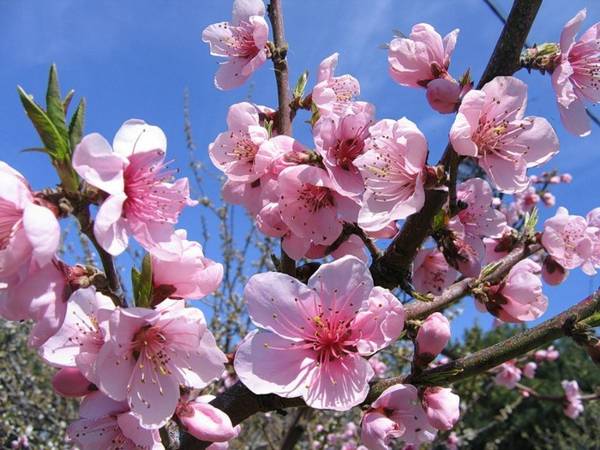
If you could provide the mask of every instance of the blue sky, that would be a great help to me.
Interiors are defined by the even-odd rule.
[[[250,97],[257,103],[275,106],[275,85],[272,68],[268,62],[243,88],[227,92],[215,90],[212,80],[217,64],[200,38],[203,27],[230,18],[231,2],[222,0],[185,1],[181,0],[142,0],[90,2],[75,0],[33,0],[26,2],[0,0],[0,54],[3,66],[0,76],[0,141],[3,159],[21,171],[39,189],[57,182],[44,155],[19,153],[20,149],[38,145],[38,139],[21,108],[15,89],[18,83],[43,100],[48,66],[57,62],[63,91],[71,87],[88,100],[86,132],[97,131],[110,139],[123,121],[135,117],[160,126],[169,138],[168,152],[184,175],[190,175],[183,131],[183,92],[186,87],[191,90],[190,105],[198,158],[210,165],[206,151],[207,145],[224,129],[227,106]],[[376,104],[378,118],[398,118],[405,116],[416,122],[429,140],[432,162],[445,146],[452,118],[429,110],[422,91],[399,87],[387,75],[386,52],[378,47],[390,40],[395,28],[409,34],[412,24],[429,21],[443,34],[457,27],[461,30],[450,70],[456,77],[470,67],[475,80],[480,75],[493,49],[502,25],[481,0],[440,0],[433,2],[398,0],[307,0],[301,1],[283,0],[291,77],[295,79],[305,68],[313,75],[320,61],[335,51],[340,53],[338,73],[351,73],[361,81],[361,98]],[[600,204],[598,170],[600,166],[599,129],[595,128],[589,138],[579,139],[566,134],[559,121],[548,76],[519,72],[518,76],[530,85],[528,114],[546,116],[556,129],[561,141],[561,153],[545,166],[574,174],[573,184],[555,189],[559,205],[568,205],[573,213],[584,214]],[[563,24],[584,6],[588,8],[586,27],[600,19],[600,2],[593,0],[545,0],[530,36],[530,42],[557,41]],[[545,289],[550,298],[549,314],[556,313],[589,293],[594,281],[575,271],[563,286]],[[180,224],[188,229],[192,238],[200,239],[199,216],[204,210],[197,208],[185,211]],[[490,318],[473,311],[471,302],[466,302],[464,315],[456,321],[460,328],[468,325],[476,316],[484,324],[490,324]],[[296,136],[311,146],[308,130],[301,117],[295,124]],[[218,194],[217,183],[208,183],[205,188],[208,195],[216,199]],[[209,242],[207,255],[218,261],[218,248]],[[511,1],[503,0],[497,3],[506,13]],[[543,217],[555,213],[553,208],[542,210]]]

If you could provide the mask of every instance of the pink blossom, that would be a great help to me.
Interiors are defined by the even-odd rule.
[[[433,387],[427,387],[422,394],[422,402],[430,424],[440,430],[449,430],[454,427],[460,416],[460,397],[452,392],[451,388]]]
[[[544,259],[542,266],[542,278],[547,284],[555,286],[560,284],[565,281],[569,274],[569,270],[566,269],[559,264],[554,258],[549,255],[547,255]]]
[[[454,149],[460,155],[477,158],[480,166],[484,169],[496,187],[502,192],[511,193],[523,191],[529,185],[525,169],[537,166],[547,161],[559,151],[558,137],[546,119],[539,117],[523,117],[527,99],[527,85],[515,77],[496,77],[480,90],[471,90],[464,97],[450,132],[450,139]]]
[[[559,264],[566,269],[570,270],[580,266],[592,258],[595,235],[594,237],[595,228],[590,228],[586,219],[580,216],[570,215],[567,209],[563,207],[559,207],[555,216],[545,221],[541,242],[545,249],[554,259]],[[590,274],[595,273],[593,264],[587,263],[583,270]]]
[[[423,184],[425,179],[424,170],[428,152],[426,139],[414,123],[405,118],[396,121],[385,119],[378,122],[369,129],[370,137],[365,143],[365,153],[354,160],[354,165],[359,168],[365,183],[366,191],[363,197],[363,204],[358,217],[358,224],[367,231],[379,230],[393,221],[405,218],[421,209],[424,203],[425,195]]]
[[[342,117],[336,116],[327,116],[320,119],[313,128],[313,132],[316,150],[323,158],[323,163],[331,177],[333,183],[340,194],[351,197],[359,197],[365,189],[362,177],[354,162],[360,155],[364,153],[365,141],[369,136],[369,128],[373,120],[373,111],[365,111],[354,114],[350,114]]]
[[[550,346],[547,348],[546,359],[547,361],[551,362],[556,360],[559,358],[560,354],[558,350],[556,350],[554,346]]]
[[[170,298],[193,299],[199,299],[208,295],[215,291],[220,284],[223,276],[223,266],[205,257],[201,245],[197,242],[187,240],[187,232],[181,229],[175,231],[169,243],[160,243],[161,250],[175,256],[167,261],[160,258],[161,254],[155,256],[152,251],[152,274],[154,287],[167,286],[174,288],[174,291],[170,294]]]
[[[263,205],[262,196],[262,188],[260,180],[250,184],[245,182],[241,182],[226,180],[222,187],[222,196],[224,201],[228,203],[245,206],[249,214],[254,215],[260,211]]]
[[[145,249],[149,250],[158,244],[169,240],[178,217],[184,206],[197,204],[189,198],[188,178],[182,178],[172,183],[167,181],[175,172],[171,170],[165,170],[166,137],[160,128],[132,118],[124,123],[115,136],[112,147],[101,135],[94,133],[85,136],[75,150],[73,157],[73,167],[80,176],[91,185],[103,191],[108,195],[101,205],[94,222],[94,234],[102,248],[112,255],[117,255],[123,252],[128,244],[128,235],[132,234]]]
[[[388,369],[387,365],[376,355],[374,355],[369,359],[369,363],[373,369],[374,373],[377,378],[384,378],[385,375]]]
[[[218,89],[227,90],[239,87],[260,67],[267,61],[267,44],[269,29],[267,22],[264,18],[265,12],[265,7],[262,0],[235,0],[233,4],[232,22],[222,22],[210,25],[202,32],[202,41],[210,45],[210,55],[227,58],[226,62],[220,63],[219,68],[215,76],[215,85]]]
[[[140,418],[140,423],[145,427],[153,428],[162,426],[174,414],[180,395],[179,385],[200,389],[219,377],[223,370],[226,357],[217,347],[213,335],[207,330],[205,320],[201,311],[195,308],[185,308],[181,302],[167,300],[159,305],[159,310],[139,308],[116,309],[111,316],[109,326],[110,338],[101,349],[96,362],[96,374],[100,390],[117,401],[127,401],[133,413]]]
[[[578,384],[576,380],[570,381],[564,380],[562,382],[562,386],[565,392],[564,413],[573,420],[580,415],[584,411],[584,407],[581,399],[581,395]]]
[[[64,322],[54,335],[41,346],[40,353],[43,359],[53,366],[65,368],[76,368],[90,381],[96,383],[95,370],[96,358],[108,335],[108,320],[115,307],[110,298],[96,291],[94,287],[78,289],[71,295],[67,304]]]
[[[341,233],[343,222],[355,222],[359,206],[352,200],[339,194],[326,171],[316,166],[300,165],[293,167],[289,167],[281,172],[278,179],[280,192],[279,206],[281,219],[289,228],[292,233],[301,238],[312,240],[315,244],[328,245],[334,242]]]
[[[335,259],[343,258],[343,256],[350,255],[354,256],[365,263],[368,263],[368,257],[365,252],[366,248],[364,243],[360,237],[354,234],[352,234],[332,251],[328,253],[329,246],[321,245],[311,245],[304,255],[306,258],[313,259],[318,259],[323,258],[329,254],[331,256]],[[290,257],[294,258],[294,254],[298,253],[287,253]],[[284,238],[284,244],[285,242],[285,236]]]
[[[427,83],[426,97],[430,106],[436,111],[443,114],[449,114],[455,112],[458,108],[460,102],[461,88],[460,84],[456,81],[452,79],[438,78]]]
[[[443,290],[452,284],[457,279],[457,272],[451,267],[447,263],[442,252],[434,248],[420,249],[413,262],[412,279],[414,285],[418,292],[425,293],[431,293],[437,295],[441,294]]]
[[[467,232],[464,224],[460,221],[459,217],[455,216],[448,222],[448,230],[452,232],[452,238],[453,252],[449,251],[451,249],[443,249],[446,251],[445,255],[446,259],[450,265],[459,271],[465,276],[470,277],[477,277],[481,270],[481,266],[485,256],[485,247],[481,238],[472,234]]]
[[[409,38],[399,37],[392,40],[389,45],[388,59],[390,75],[400,85],[411,87],[426,87],[431,80],[446,77],[451,55],[454,50],[459,30],[455,29],[442,39],[438,32],[431,25],[424,23],[420,23],[413,26]]]
[[[377,400],[371,404],[371,408],[364,416],[362,422],[361,440],[370,450],[389,450],[392,439],[399,439],[405,444],[418,446],[422,443],[430,442],[435,438],[436,430],[430,424],[426,414],[419,400],[417,389],[411,385],[397,384],[385,390]]]
[[[507,227],[505,216],[499,211],[492,207],[493,195],[492,190],[489,185],[485,180],[478,178],[473,178],[457,185],[457,200],[465,204],[466,208],[460,210],[456,216],[462,224],[464,228],[464,232],[477,237],[500,237]]]
[[[110,449],[117,448],[127,450],[142,449],[155,450],[164,450],[160,437],[158,429],[147,429],[141,426],[141,422],[128,408],[126,403],[115,401],[98,391],[84,398],[79,411],[80,419],[70,424],[67,430],[68,437],[82,450]]]
[[[23,434],[18,437],[18,439],[11,441],[11,449],[15,450],[20,449],[30,449],[29,441],[27,435]]]
[[[17,171],[4,162],[0,160],[0,281],[5,281],[10,277],[18,275],[17,281],[22,280],[27,273],[32,261],[40,267],[50,263],[58,249],[60,238],[60,227],[53,211],[43,205],[43,201],[35,198],[25,178]]]
[[[321,116],[328,116],[332,114],[341,116],[368,108],[364,102],[355,102],[354,98],[360,94],[360,85],[357,79],[347,74],[340,76],[334,76],[334,72],[338,62],[339,53],[334,53],[321,62],[319,68],[317,82],[312,92],[312,100],[319,112]]]
[[[368,381],[375,375],[372,367],[363,356],[369,356],[393,342],[401,333],[404,323],[404,314],[402,304],[386,289],[374,287],[368,267],[355,257],[347,256],[332,262],[321,265],[308,281],[308,286],[285,274],[272,272],[254,275],[246,285],[244,295],[252,321],[263,330],[251,332],[240,345],[236,353],[234,365],[240,380],[253,392],[259,394],[273,393],[288,398],[301,396],[310,407],[340,410],[347,410],[365,400],[368,390]]]
[[[455,432],[451,432],[448,437],[445,443],[446,447],[447,450],[458,450],[458,444],[461,442]]]
[[[592,209],[586,216],[586,219],[590,228],[588,230],[592,237],[592,247],[591,256],[583,264],[582,268],[583,272],[589,275],[592,275],[596,273],[596,269],[600,268],[600,207]]]
[[[493,262],[497,261],[507,255],[509,252],[503,244],[502,239],[484,238],[483,241],[485,248],[485,257],[481,264],[484,266]]]
[[[193,436],[200,440],[211,442],[226,442],[233,438],[237,435],[231,422],[229,416],[219,409],[214,407],[209,403],[215,396],[201,396],[191,401],[185,399],[181,399],[177,407],[176,413],[181,424],[185,430]]]
[[[567,184],[571,183],[573,178],[571,174],[569,173],[562,173],[560,177],[562,183],[566,183]]]
[[[600,91],[599,87],[600,71],[599,67],[600,61],[600,23],[595,23],[575,42],[575,36],[586,17],[586,9],[582,9],[574,17],[566,23],[560,38],[560,54],[558,58],[558,63],[552,74],[552,82],[555,92],[562,122],[568,131],[579,136],[586,136],[591,132],[589,119],[586,114],[584,100],[594,103],[600,102]]]
[[[537,369],[537,365],[535,362],[531,361],[527,363],[526,363],[522,370],[523,375],[527,378],[532,379],[535,377],[535,373]]]
[[[260,109],[256,106],[247,102],[233,104],[229,109],[227,117],[228,130],[218,135],[214,142],[209,145],[209,156],[216,167],[225,173],[229,180],[250,183],[254,182],[266,171],[270,158],[265,158],[259,151],[260,146],[269,139],[269,134],[261,122]]]
[[[556,198],[553,194],[549,192],[545,192],[542,196],[542,200],[545,206],[549,207],[553,207],[554,206],[556,202]]]
[[[519,381],[520,381],[522,372],[515,364],[514,361],[509,361],[505,363],[498,367],[498,372],[494,380],[497,385],[503,386],[509,389],[514,389]]]
[[[485,299],[478,299],[477,304],[478,308],[482,307],[505,322],[518,323],[537,319],[547,310],[548,300],[542,291],[542,283],[540,278],[541,266],[530,259],[524,259],[512,267],[504,281],[497,285],[492,286],[487,290]]]
[[[523,192],[515,193],[514,198],[518,213],[523,214],[527,212],[531,212],[533,208],[537,206],[541,199],[534,186],[529,186]]]
[[[427,317],[420,326],[415,341],[415,362],[420,366],[425,366],[435,358],[446,346],[450,339],[451,335],[450,324],[447,318],[439,312],[435,312]]]
[[[52,386],[57,393],[64,397],[82,397],[92,392],[92,383],[83,375],[79,369],[75,368],[62,368],[55,373],[52,379]]]
[[[60,261],[56,259],[40,268],[32,261],[29,272],[21,282],[18,275],[14,275],[5,283],[0,282],[0,316],[8,320],[18,321],[23,320],[33,320],[34,324],[29,337],[28,344],[33,347],[39,347],[57,332],[64,320],[69,292],[67,273],[70,268]]]

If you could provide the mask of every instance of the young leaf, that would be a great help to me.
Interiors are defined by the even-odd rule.
[[[149,254],[146,254],[143,259],[141,273],[134,269],[132,271],[132,282],[134,286],[134,293],[135,305],[139,307],[150,307],[152,300],[152,293],[153,289],[152,280],[152,271],[151,258]]]
[[[74,96],[75,91],[72,88],[66,95],[64,99],[63,100],[63,109],[65,113],[65,118],[67,115],[67,113],[71,102]]]
[[[50,69],[46,97],[46,107],[47,115],[57,129],[62,139],[63,139],[66,144],[68,140],[68,133],[65,118],[65,111],[62,100],[60,90],[56,65],[53,64]]]
[[[62,159],[67,153],[66,142],[64,142],[58,130],[54,124],[43,109],[37,104],[33,100],[19,85],[17,89],[21,102],[28,116],[32,122],[42,141],[47,150],[47,153],[54,159]]]
[[[84,125],[86,104],[85,99],[81,99],[71,119],[69,127],[69,137],[71,152],[72,153],[80,142],[82,138]]]

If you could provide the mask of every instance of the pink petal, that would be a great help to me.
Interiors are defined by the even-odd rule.
[[[219,64],[219,67],[215,76],[215,86],[221,90],[228,90],[236,88],[242,85],[250,75],[243,75],[243,70],[248,61],[246,58],[231,57],[228,61]]]
[[[244,290],[244,299],[247,305],[249,314],[252,320],[257,326],[277,333],[279,336],[293,340],[300,340],[312,330],[311,318],[317,314],[314,306],[317,301],[315,293],[299,281],[283,273],[270,272],[252,275]]]
[[[33,250],[32,256],[40,266],[47,264],[53,259],[60,243],[60,227],[54,214],[50,209],[31,203],[23,210],[23,225],[29,241]]]
[[[130,119],[123,123],[123,124],[117,132],[113,140],[113,147],[114,151],[122,156],[127,158],[135,153],[136,154],[159,150],[163,153],[167,150],[167,140],[165,134],[159,127],[150,125],[139,119]]]
[[[323,363],[312,376],[305,398],[306,403],[311,407],[319,409],[330,409],[338,411],[345,411],[363,402],[369,391],[369,380],[374,377],[374,372],[368,361],[357,354],[352,353],[343,358]]]
[[[128,199],[124,193],[109,196],[102,204],[96,216],[94,224],[94,234],[101,247],[113,256],[119,255],[127,248],[128,242],[127,231],[125,221],[122,215],[124,202]]]
[[[305,395],[308,376],[315,370],[315,356],[312,351],[305,349],[294,349],[294,341],[282,338],[271,332],[254,331],[247,335],[238,348],[235,355],[234,365],[236,373],[244,385],[257,394],[268,394],[272,393],[289,398]]]
[[[354,316],[357,310],[373,289],[373,281],[367,265],[354,256],[346,256],[330,263],[321,265],[308,281],[308,286],[318,293],[324,311],[336,311],[337,320],[344,320]]]
[[[124,187],[123,173],[124,169],[128,163],[124,156],[114,152],[104,137],[97,133],[93,133],[85,136],[75,150],[72,161],[74,170],[86,181],[90,184],[110,194],[116,194],[123,191]]]

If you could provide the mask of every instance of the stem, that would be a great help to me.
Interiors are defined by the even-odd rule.
[[[305,416],[310,417],[313,410],[307,407],[300,407],[297,412],[289,427],[282,444],[279,450],[294,450],[298,441],[299,441],[304,433],[304,426],[300,422]]]
[[[100,257],[105,275],[107,279],[109,291],[111,296],[118,306],[125,306],[125,302],[119,279],[112,255],[108,254],[100,245],[94,236],[93,227],[93,222],[90,215],[89,206],[86,204],[79,209],[76,215],[80,225],[81,231],[91,241]]]
[[[499,265],[488,275],[478,280],[475,278],[465,278],[455,283],[446,289],[441,295],[437,296],[430,302],[416,302],[406,307],[406,320],[424,319],[431,314],[447,308],[465,296],[469,294],[475,282],[484,283],[496,284],[501,281],[514,265],[521,260],[529,256],[542,250],[541,245],[537,244],[530,245],[526,244],[521,244],[498,262]]]
[[[271,0],[267,10],[273,31],[273,37],[272,58],[276,80],[278,99],[278,109],[275,116],[275,127],[280,135],[286,135],[291,136],[292,132],[292,110],[290,105],[289,78],[287,62],[286,58],[288,46],[285,40],[283,13],[281,4],[281,0]],[[281,249],[280,271],[291,276],[295,276],[296,270],[295,261],[286,254],[282,247]]]

